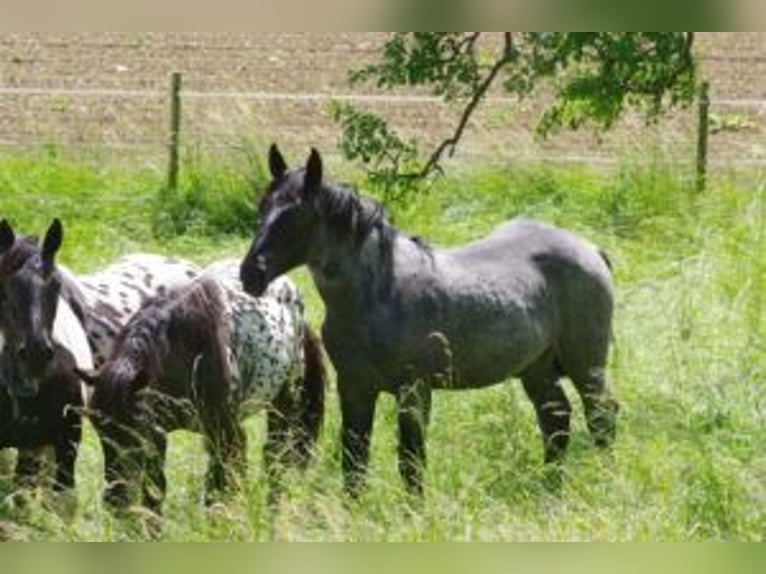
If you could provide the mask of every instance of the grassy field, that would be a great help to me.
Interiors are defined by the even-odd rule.
[[[250,466],[246,490],[225,504],[207,508],[201,503],[205,461],[198,437],[180,432],[173,437],[168,467],[170,489],[161,538],[168,540],[696,540],[700,539],[761,540],[766,532],[766,329],[764,302],[766,287],[766,175],[732,175],[714,180],[705,194],[696,194],[675,169],[658,162],[644,169],[625,165],[610,175],[540,167],[503,170],[472,169],[456,173],[391,211],[397,226],[441,244],[456,244],[483,235],[499,222],[522,213],[571,228],[604,247],[614,261],[617,303],[614,346],[608,374],[622,406],[617,441],[610,453],[598,452],[590,443],[579,403],[574,402],[572,442],[563,483],[559,489],[546,488],[534,412],[517,381],[480,391],[436,394],[430,435],[426,498],[421,504],[405,497],[396,469],[394,403],[389,397],[380,402],[373,441],[370,487],[360,501],[349,505],[342,495],[338,447],[339,417],[333,389],[317,461],[305,475],[291,474],[282,510],[272,522],[267,511],[261,457],[264,421],[257,417],[248,422]],[[42,233],[53,215],[64,220],[66,237],[60,260],[79,272],[92,271],[122,253],[147,250],[179,255],[204,263],[223,257],[241,257],[247,247],[251,188],[263,178],[258,163],[231,165],[198,161],[186,165],[181,197],[156,200],[164,174],[152,167],[119,168],[93,162],[71,162],[52,152],[36,158],[6,156],[0,159],[0,217],[9,217],[19,231]],[[89,426],[78,464],[77,509],[72,516],[47,509],[53,502],[44,498],[17,509],[12,503],[10,481],[0,480],[0,538],[75,540],[139,539],[148,536],[141,520],[114,519],[101,505],[101,453]],[[312,323],[321,324],[323,309],[305,270],[293,274],[305,292]]]

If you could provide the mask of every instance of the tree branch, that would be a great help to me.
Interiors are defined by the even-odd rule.
[[[523,34],[504,32],[494,35],[497,52],[487,66],[482,62],[481,41],[487,35],[480,32],[418,33],[396,34],[384,46],[382,63],[365,67],[353,76],[356,81],[375,80],[379,88],[391,89],[403,86],[425,86],[446,102],[458,102],[462,105],[454,129],[421,160],[416,138],[406,142],[388,128],[386,121],[372,113],[359,113],[349,106],[333,113],[344,129],[343,151],[349,159],[360,159],[366,164],[368,177],[386,188],[386,193],[406,191],[410,185],[435,173],[443,173],[442,162],[454,154],[478,108],[503,69],[512,71],[504,86],[506,92],[522,96],[530,94],[538,84],[560,78],[554,102],[539,120],[538,131],[543,134],[557,127],[577,128],[587,120],[596,121],[606,128],[621,114],[626,105],[649,102],[650,118],[662,112],[663,97],[669,96],[671,105],[692,101],[695,78],[694,33],[573,33]]]
[[[505,33],[505,41],[502,55],[496,61],[483,81],[477,85],[476,89],[463,111],[458,124],[452,135],[441,142],[431,155],[421,170],[404,176],[413,179],[421,179],[427,176],[433,171],[443,172],[440,163],[443,154],[449,147],[449,157],[453,156],[457,145],[463,134],[470,118],[476,108],[494,81],[501,69],[513,59],[515,52],[513,48],[511,33]]]

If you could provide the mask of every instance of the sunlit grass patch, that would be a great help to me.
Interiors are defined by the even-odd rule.
[[[248,481],[244,491],[209,509],[202,504],[206,460],[199,436],[181,432],[172,435],[162,540],[687,540],[691,539],[760,540],[766,531],[766,316],[763,305],[766,289],[766,176],[757,173],[712,181],[706,193],[699,194],[671,168],[660,163],[647,167],[625,166],[610,174],[546,167],[465,170],[389,208],[397,226],[437,244],[453,245],[482,236],[503,220],[520,215],[543,219],[574,230],[606,249],[614,264],[616,307],[613,345],[608,374],[621,405],[616,444],[606,453],[595,448],[585,427],[581,406],[570,384],[564,385],[574,406],[571,448],[560,485],[551,482],[542,464],[542,449],[532,407],[516,380],[481,391],[436,393],[429,435],[425,501],[414,501],[404,493],[397,471],[394,402],[386,397],[378,404],[368,490],[353,504],[343,495],[338,440],[340,421],[332,383],[326,423],[315,461],[305,473],[289,472],[279,514],[269,513],[262,467],[263,418],[248,421]],[[264,175],[246,162],[210,165],[200,159],[182,178],[172,217],[158,198],[165,173],[150,166],[133,169],[79,163],[57,156],[0,159],[0,217],[8,217],[21,232],[42,233],[54,215],[62,219],[67,233],[60,259],[78,271],[92,271],[120,254],[141,249],[179,255],[203,264],[222,257],[242,257],[249,243],[250,199]],[[89,425],[78,464],[77,511],[68,520],[35,501],[24,511],[0,504],[0,535],[18,539],[100,540],[143,539],[154,535],[143,522],[115,519],[101,504],[102,472],[99,444]],[[306,270],[292,273],[305,295],[309,320],[318,328],[325,312]],[[0,496],[6,497],[13,489],[8,478],[0,478]]]

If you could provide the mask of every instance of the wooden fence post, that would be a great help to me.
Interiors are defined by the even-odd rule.
[[[709,117],[709,108],[710,104],[709,95],[709,84],[706,80],[699,85],[698,96],[698,124],[697,145],[696,168],[696,188],[699,192],[704,191],[706,185],[707,171],[708,141]]]
[[[176,191],[178,182],[179,162],[180,129],[181,113],[181,73],[175,72],[171,75],[170,120],[169,159],[168,169],[167,190],[170,194]]]

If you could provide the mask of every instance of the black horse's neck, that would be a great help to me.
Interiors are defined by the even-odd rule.
[[[345,187],[331,185],[322,187],[317,203],[324,230],[324,241],[313,247],[313,255],[308,263],[312,275],[329,313],[337,313],[353,315],[376,300],[390,297],[394,278],[394,255],[398,248],[409,249],[428,258],[432,257],[431,249],[421,238],[404,235],[388,222],[385,211],[380,204]]]

